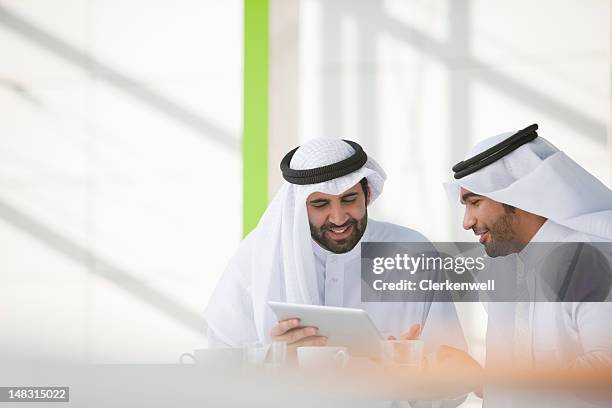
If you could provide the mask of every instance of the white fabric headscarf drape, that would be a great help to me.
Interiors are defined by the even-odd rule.
[[[367,178],[372,202],[381,194],[386,177],[385,171],[371,158],[368,159],[364,166],[355,172],[326,182],[309,185],[294,185],[285,181],[261,218],[256,228],[250,233],[255,235],[255,247],[251,263],[254,316],[259,338],[266,338],[263,329],[268,311],[267,300],[271,299],[270,292],[275,290],[275,277],[283,276],[287,300],[291,303],[320,304],[311,235],[307,212],[306,199],[311,193],[316,192],[338,195],[355,185],[363,178]],[[309,141],[298,148],[289,164],[292,169],[301,170],[320,167],[338,162],[352,156],[355,151],[350,145],[340,139],[318,138]]]
[[[538,137],[495,162],[465,177],[445,184],[448,197],[453,203],[458,203],[461,186],[472,192],[544,217],[569,228],[607,240],[612,240],[612,191],[591,174],[541,136]],[[507,132],[484,140],[478,144],[466,155],[466,159],[486,150],[514,134],[516,132]]]

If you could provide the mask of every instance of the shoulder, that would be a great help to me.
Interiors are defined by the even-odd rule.
[[[542,241],[553,242],[601,242],[606,240],[596,236],[579,231],[557,223],[549,219],[545,223],[542,228],[544,232]]]
[[[554,289],[560,300],[566,302],[602,302],[609,298],[612,285],[612,271],[610,255],[607,250],[608,244],[576,240],[578,241],[557,243],[550,253],[546,256],[538,273],[542,280],[546,281],[549,287]]]
[[[562,242],[595,242],[602,241],[602,239],[596,236],[575,230],[568,229],[568,234],[563,238]]]
[[[417,231],[400,225],[387,222],[383,222],[368,218],[368,241],[381,242],[431,242],[423,234]]]

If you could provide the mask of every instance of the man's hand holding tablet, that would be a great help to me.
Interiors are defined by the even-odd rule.
[[[298,347],[304,345],[324,346],[347,347],[352,356],[369,357],[377,357],[380,353],[380,342],[384,339],[368,315],[364,310],[341,307],[301,304],[295,304],[269,301],[268,304],[276,316],[279,322],[271,334],[273,340],[285,340],[291,343],[308,341],[310,344],[298,343]]]
[[[292,318],[280,321],[277,325],[273,327],[270,334],[273,341],[286,341],[289,348],[290,347],[313,346],[325,346],[327,342],[327,337],[319,335],[317,327],[308,326],[304,327],[300,326],[300,318]]]

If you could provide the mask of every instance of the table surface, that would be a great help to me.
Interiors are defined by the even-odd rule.
[[[370,372],[367,378],[354,376],[355,372],[346,369],[338,370],[311,371],[287,368],[283,369],[230,367],[213,369],[201,365],[161,364],[141,365],[112,364],[106,365],[71,365],[32,363],[3,364],[0,374],[0,386],[69,386],[70,406],[107,407],[161,406],[168,407],[239,407],[277,407],[333,407],[388,406],[389,400],[375,392],[378,386],[369,382],[376,377],[374,372]],[[24,408],[28,406],[40,407],[47,403],[32,403],[22,402],[15,406]],[[48,403],[55,407],[62,403]]]

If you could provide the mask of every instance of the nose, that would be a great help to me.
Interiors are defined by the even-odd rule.
[[[476,223],[476,219],[471,213],[467,207],[466,207],[463,220],[463,228],[466,230],[472,229]]]
[[[342,207],[341,205],[335,204],[331,206],[331,211],[329,215],[329,222],[334,224],[337,225],[341,225],[345,223],[349,218],[348,214],[346,212]]]

